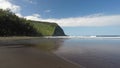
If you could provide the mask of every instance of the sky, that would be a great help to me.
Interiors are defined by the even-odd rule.
[[[52,23],[54,22],[61,26],[67,35],[71,35],[75,36],[82,35],[120,35],[120,0],[0,0],[0,8],[3,9],[7,9],[9,8],[13,12],[20,17],[23,17],[30,20],[45,21],[51,22]]]

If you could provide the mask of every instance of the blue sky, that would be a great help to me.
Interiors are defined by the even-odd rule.
[[[43,18],[50,18],[48,17],[57,18],[62,18],[73,17],[84,16],[98,13],[111,14],[119,14],[120,12],[120,7],[119,9],[120,4],[120,0],[13,0],[13,4],[14,3],[20,6],[21,6],[22,9],[21,12],[23,15],[30,15],[36,13],[40,14],[42,17]],[[48,13],[45,13],[46,10],[50,10],[52,12]]]
[[[9,8],[10,9],[18,15],[18,16],[23,17],[27,19],[42,21],[46,21],[55,22],[59,24],[64,30],[67,35],[102,35],[100,34],[107,35],[120,35],[120,0],[0,0],[0,8],[5,9]]]

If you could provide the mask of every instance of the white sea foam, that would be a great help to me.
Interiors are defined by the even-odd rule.
[[[120,37],[103,37],[91,36],[46,36],[43,38],[84,38],[88,39],[86,38],[90,39],[88,38],[93,39],[91,38],[96,39],[120,39]]]

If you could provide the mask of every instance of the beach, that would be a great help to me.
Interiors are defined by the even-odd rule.
[[[0,68],[119,68],[120,66],[120,39],[118,38],[106,38],[102,37],[98,38],[94,37],[96,38],[67,38],[49,37],[51,38],[45,37],[24,37],[7,37],[5,38],[0,38]]]
[[[1,37],[3,38],[0,38],[0,68],[83,68],[79,66],[64,60],[64,59],[61,58],[57,56],[51,52],[45,51],[38,48],[26,46],[22,43],[25,43],[25,40],[23,39],[33,39],[31,38],[16,38],[18,39],[13,38],[11,39],[10,37],[5,39],[6,38]],[[27,40],[27,45],[28,43],[31,44],[28,42],[32,42],[29,40]],[[35,41],[34,43],[36,43]],[[18,41],[15,41],[16,40]]]

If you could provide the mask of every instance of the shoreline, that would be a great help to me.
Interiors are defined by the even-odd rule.
[[[83,68],[81,67],[80,67],[69,62],[67,62],[67,61],[60,58],[53,54],[46,52],[40,51],[39,49],[28,47],[26,48],[22,47],[18,48],[20,47],[12,47],[14,46],[10,47],[11,46],[7,47],[9,46],[6,47],[2,46],[4,47],[0,47],[0,53],[1,57],[0,55],[0,60],[2,60],[0,63],[1,63],[0,66],[2,68],[9,68],[7,67],[12,68],[34,68],[32,67],[39,68]]]
[[[0,47],[0,60],[3,60],[0,65],[1,68],[6,68],[10,67],[13,68],[19,68],[20,65],[20,68],[33,68],[34,66],[38,66],[35,68],[39,67],[37,68],[84,68],[82,67],[79,65],[79,66],[66,60],[61,57],[60,57],[55,54],[51,52],[45,52],[40,50],[40,49],[33,47],[25,47],[24,45],[17,42],[14,40],[19,40],[19,41],[21,40],[23,42],[22,40],[32,39],[41,38],[39,37],[21,37],[23,38],[19,37],[13,37],[11,40],[11,37],[7,37],[5,38],[3,36],[1,40],[1,37],[0,38],[0,45],[1,45],[3,46]],[[6,45],[6,42],[9,42],[7,45],[9,46],[4,46],[5,43]],[[2,45],[1,43],[1,41],[3,38],[5,39],[2,41],[5,41],[5,42],[2,42]],[[19,44],[14,44],[17,43]],[[14,57],[11,57],[12,56]],[[29,57],[26,57],[27,56]],[[23,64],[24,63],[26,64]]]
[[[9,40],[22,40],[35,39],[45,38],[46,39],[57,39],[55,38],[62,39],[120,39],[120,37],[96,37],[92,36],[88,37],[84,36],[40,36],[36,37],[32,36],[31,37],[29,36],[12,36],[8,37],[0,37],[0,41]]]
[[[41,38],[39,37],[33,37],[21,36],[15,36],[11,37],[0,37],[0,41],[3,40],[1,41],[6,40],[23,40],[32,39]]]
[[[77,66],[81,68],[87,68],[81,65],[71,61],[61,56],[54,53],[52,53],[61,59],[66,61],[67,62]]]

